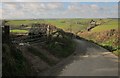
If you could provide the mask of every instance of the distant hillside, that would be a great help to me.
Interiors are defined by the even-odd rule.
[[[118,29],[118,20],[111,20],[107,22],[102,25],[96,27],[91,30],[91,32],[99,32],[108,30],[113,29]]]
[[[8,21],[7,25],[8,23],[11,27],[11,29],[17,29],[18,31],[18,27],[19,29],[22,24],[27,25],[27,27],[25,27],[25,31],[26,30],[30,27],[32,27],[30,26],[34,23],[44,23],[51,24],[57,26],[57,27],[62,29],[66,31],[73,32],[71,33],[76,33],[80,31],[86,30],[89,25],[89,24],[91,20],[98,21],[98,23],[100,19],[96,19],[91,18],[87,19],[56,19],[52,20],[54,19],[50,19],[46,20],[48,19],[44,20],[8,20]],[[105,22],[109,20],[112,20],[110,19],[101,19]]]
[[[93,28],[89,31],[85,31],[81,33],[80,31],[78,34],[78,35],[86,39],[91,40],[96,43],[102,46],[112,52],[116,54],[116,55],[120,55],[120,50],[118,49],[120,49],[118,37],[119,36],[118,25],[118,20],[116,19],[109,19],[109,20],[100,25],[97,26]],[[104,19],[103,21],[105,21]]]
[[[14,33],[24,33],[28,32],[31,27],[32,24],[35,23],[44,23],[53,25],[57,27],[58,28],[60,28],[67,32],[70,32],[80,36],[89,40],[93,40],[95,42],[99,44],[100,42],[100,45],[109,46],[110,46],[116,50],[118,48],[117,46],[113,46],[113,44],[118,42],[117,37],[118,33],[117,29],[118,31],[118,19],[114,18],[106,18],[102,19],[98,18],[92,18],[82,19],[76,18],[78,19],[73,18],[75,19],[53,19],[37,20],[8,20],[7,25],[8,23],[11,27],[11,32]],[[106,41],[101,40],[103,39],[104,37]],[[92,24],[91,21],[94,21]],[[88,32],[88,28],[90,29]],[[108,35],[110,34],[112,33],[112,35]],[[21,28],[22,23],[23,25]],[[95,21],[95,25],[94,23]],[[104,42],[101,42],[102,41]]]

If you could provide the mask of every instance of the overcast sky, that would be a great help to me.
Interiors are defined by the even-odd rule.
[[[119,2],[120,0],[0,0],[3,2]]]
[[[34,18],[38,19],[43,18],[117,18],[118,16],[118,3],[116,2],[27,2],[28,0],[23,0],[26,1],[26,2],[22,2],[23,1],[19,2],[6,2],[11,0],[5,0],[4,2],[0,3],[0,14],[1,14],[0,18],[5,19],[25,19]],[[19,0],[17,0],[17,1],[21,1]],[[12,0],[14,1],[16,1],[14,0]]]

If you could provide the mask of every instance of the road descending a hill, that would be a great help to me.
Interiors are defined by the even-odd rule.
[[[118,57],[112,54],[112,53],[105,49],[93,43],[83,40],[74,39],[74,40],[77,44],[77,46],[75,52],[75,56],[74,54],[69,57],[54,67],[50,70],[44,73],[47,73],[45,74],[43,75],[48,75],[49,72],[49,75],[54,76],[118,76]]]

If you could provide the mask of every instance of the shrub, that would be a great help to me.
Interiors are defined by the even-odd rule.
[[[64,37],[57,37],[51,38],[53,39],[46,44],[48,46],[46,46],[49,51],[54,55],[60,58],[64,58],[68,56],[73,53],[75,48],[75,44],[73,40],[68,36],[65,35]]]
[[[20,50],[15,48],[12,44],[3,44],[2,46],[3,50],[2,59],[3,62],[2,65],[3,63],[2,68],[3,68],[2,72],[3,76],[17,76],[26,75],[30,74],[30,71],[31,69],[25,58],[23,56]]]

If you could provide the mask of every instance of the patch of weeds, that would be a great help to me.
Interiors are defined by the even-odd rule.
[[[67,37],[65,38],[55,38],[50,42],[47,44],[47,48],[50,52],[51,53],[59,58],[64,58],[68,56],[74,52],[75,48],[75,43],[71,38]]]
[[[3,76],[20,76],[27,75],[31,73],[31,71],[30,73],[31,69],[28,64],[26,60],[23,56],[20,50],[16,49],[16,47],[11,44],[3,44],[2,46],[3,50],[2,63],[3,64],[2,67],[3,68],[2,71]]]
[[[28,51],[35,55],[36,56],[40,57],[41,59],[50,65],[54,65],[56,64],[52,61],[49,60],[51,59],[49,59],[43,54],[38,50],[33,47],[28,47]]]

